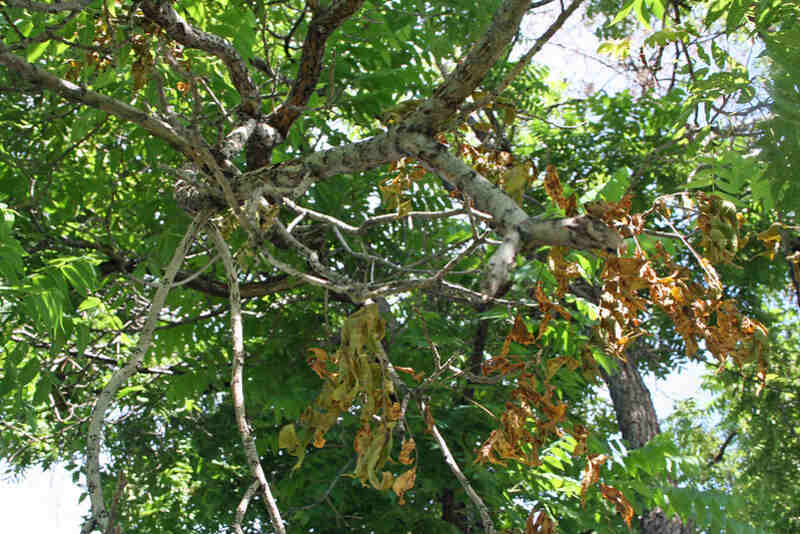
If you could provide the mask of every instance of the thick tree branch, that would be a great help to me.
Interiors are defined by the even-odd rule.
[[[139,367],[150,347],[160,311],[166,300],[167,295],[186,254],[202,221],[203,216],[198,216],[190,225],[167,267],[164,277],[154,295],[149,313],[135,350],[127,363],[114,373],[98,396],[92,412],[87,439],[87,462],[86,466],[87,488],[91,501],[92,519],[86,522],[82,530],[82,534],[87,534],[97,528],[105,532],[108,526],[109,514],[104,501],[101,477],[99,456],[106,413],[122,385],[137,372]]]
[[[297,76],[285,101],[268,120],[284,137],[293,123],[302,112],[302,108],[307,104],[318,82],[322,68],[322,61],[327,40],[339,26],[360,8],[365,0],[338,0],[326,8],[318,8],[315,12],[310,23],[303,45]]]
[[[216,35],[194,28],[173,9],[169,2],[159,2],[152,0],[145,0],[140,5],[141,9],[148,18],[163,28],[167,35],[172,39],[188,47],[203,50],[219,58],[226,66],[230,74],[232,82],[242,99],[242,108],[245,114],[250,117],[257,117],[260,113],[261,101],[258,89],[252,80],[246,63],[241,57],[232,44]]]
[[[278,534],[285,534],[286,531],[277,506],[259,459],[255,441],[246,418],[245,400],[243,388],[243,370],[245,357],[244,353],[243,328],[237,270],[227,244],[218,229],[214,228],[213,237],[216,247],[223,260],[230,290],[231,323],[233,343],[233,359],[231,385],[235,415],[251,474],[259,483],[265,505],[272,521],[273,527]]]
[[[112,98],[82,87],[53,75],[43,69],[29,63],[20,57],[10,53],[4,45],[0,43],[0,64],[19,75],[35,87],[50,90],[71,101],[86,105],[106,112],[124,120],[133,122],[155,136],[164,140],[180,151],[187,154],[191,153],[192,148],[191,144],[185,136],[164,120],[151,116],[141,110]]]
[[[557,219],[542,219],[532,218],[497,186],[482,176],[462,161],[448,152],[445,146],[421,134],[407,132],[397,140],[400,147],[410,156],[421,160],[439,175],[469,195],[474,201],[477,208],[492,215],[499,232],[510,240],[506,248],[526,248],[539,245],[563,246],[579,249],[599,249],[614,253],[622,241],[618,233],[601,222],[586,216]],[[518,244],[508,236],[515,231],[519,232],[521,239]],[[512,250],[506,250],[506,257]]]
[[[395,132],[380,134],[366,140],[318,152],[296,159],[283,162],[278,165],[244,173],[239,181],[240,197],[249,199],[255,190],[267,195],[282,196],[297,198],[306,192],[315,182],[341,174],[356,174],[402,158],[404,154],[397,145],[400,136]]]
[[[473,46],[467,54],[436,90],[430,99],[401,124],[418,131],[433,131],[456,113],[459,106],[467,97],[471,95],[483,80],[490,69],[502,55],[516,34],[523,16],[530,5],[530,0],[506,0],[495,14],[483,38]]]

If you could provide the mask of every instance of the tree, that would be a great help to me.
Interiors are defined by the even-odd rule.
[[[618,532],[626,524],[646,532],[757,530],[767,519],[725,515],[728,503],[752,502],[761,484],[704,487],[709,478],[690,467],[709,446],[685,456],[660,429],[640,372],[668,373],[688,357],[706,359],[743,381],[768,388],[769,320],[761,308],[797,269],[792,180],[776,177],[798,151],[790,132],[793,62],[786,49],[796,32],[796,8],[789,3],[715,2],[696,12],[680,2],[592,2],[587,9],[621,65],[638,80],[638,92],[576,96],[559,90],[531,60],[582,5],[524,1],[380,3],[360,0],[251,2],[42,2],[7,0],[2,9],[0,53],[3,121],[2,212],[2,451],[15,468],[63,461],[85,476],[92,507],[83,532],[252,532],[479,532]],[[772,86],[763,86],[734,58],[738,49],[707,42],[711,35],[757,35],[773,59]],[[532,39],[520,30],[525,15],[552,17],[548,30]],[[637,56],[629,53],[637,34],[628,12],[652,29]],[[596,395],[601,380],[611,389],[613,418]]]

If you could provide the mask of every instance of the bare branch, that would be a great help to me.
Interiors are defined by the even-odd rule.
[[[218,251],[222,258],[225,269],[230,290],[231,324],[233,343],[233,360],[231,385],[236,419],[251,473],[258,482],[262,491],[262,496],[272,521],[273,527],[279,534],[285,534],[286,530],[259,459],[255,441],[246,418],[245,400],[243,386],[244,349],[242,315],[237,271],[227,243],[216,227],[212,236]]]
[[[245,492],[237,507],[234,521],[232,526],[236,534],[244,534],[241,525],[250,501],[260,486],[259,480],[254,480]]]
[[[440,448],[444,457],[446,463],[480,514],[484,529],[485,534],[494,534],[495,530],[487,507],[477,493],[472,487],[469,481],[463,473],[457,463],[435,423],[430,425],[430,431]],[[420,410],[425,415],[427,408],[425,400],[420,399]]]
[[[708,468],[720,462],[724,457],[725,452],[727,448],[736,436],[737,436],[738,432],[734,430],[729,435],[726,439],[721,445],[716,455],[706,463]]]
[[[544,33],[539,37],[531,48],[520,58],[515,66],[507,75],[502,82],[493,92],[494,97],[499,96],[522,71],[528,65],[532,59],[564,24],[571,14],[582,4],[584,0],[575,0],[560,13],[556,19]],[[483,107],[484,103],[479,103],[476,107]]]
[[[172,125],[137,108],[55,76],[15,55],[10,53],[4,45],[0,43],[0,64],[5,66],[36,87],[51,90],[68,100],[89,106],[109,113],[127,121],[133,122],[155,136],[164,140],[182,152],[187,154],[191,152],[192,148],[190,143],[182,132],[177,131]]]
[[[142,330],[136,347],[129,361],[114,373],[98,396],[92,412],[87,439],[87,454],[86,467],[87,487],[91,500],[92,519],[86,522],[82,530],[82,534],[87,534],[97,527],[102,531],[106,531],[109,523],[109,514],[104,501],[101,477],[99,456],[106,413],[122,385],[136,373],[151,345],[159,314],[165,302],[171,286],[198,229],[205,219],[205,215],[198,215],[191,223],[168,265],[164,276],[153,298],[146,322]]]

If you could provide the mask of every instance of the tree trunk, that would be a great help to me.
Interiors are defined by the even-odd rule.
[[[636,347],[632,347],[626,353],[627,361],[618,361],[618,370],[613,374],[601,373],[608,387],[622,436],[633,449],[640,448],[660,433],[660,429],[652,398],[636,366],[638,356]],[[640,524],[642,534],[692,534],[694,530],[690,523],[683,524],[678,517],[668,518],[660,508],[643,511]]]

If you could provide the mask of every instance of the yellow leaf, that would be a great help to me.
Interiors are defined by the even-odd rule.
[[[294,424],[287,424],[280,430],[278,439],[278,443],[279,447],[287,449],[292,450],[299,445],[299,441],[296,435]]]
[[[399,504],[405,504],[404,496],[405,492],[413,488],[415,483],[416,473],[416,466],[397,477],[392,484],[392,489],[399,498]]]

